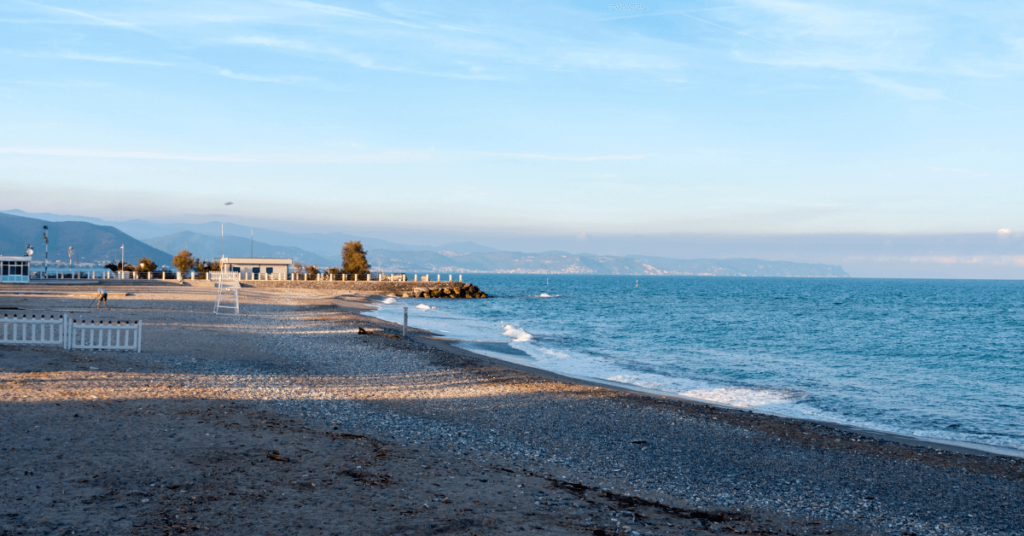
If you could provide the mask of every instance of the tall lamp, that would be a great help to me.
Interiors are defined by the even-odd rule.
[[[44,279],[48,278],[48,226],[44,225],[43,228],[43,237],[45,245],[44,273]]]
[[[28,274],[30,280],[31,278],[31,258],[34,252],[34,250],[30,244],[26,244],[26,251],[25,256],[30,257],[29,263],[27,265],[29,271]]]

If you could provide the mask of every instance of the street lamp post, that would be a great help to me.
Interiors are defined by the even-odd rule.
[[[73,254],[74,252],[73,247],[69,246],[68,249],[69,262],[69,266],[72,270],[72,272],[71,277],[74,278],[75,274],[74,275],[73,260]]]
[[[124,246],[123,243],[120,247],[122,255],[121,264],[119,268],[120,268],[120,279],[124,280]]]
[[[44,279],[48,278],[48,226],[43,225],[43,237],[45,245],[44,271]]]
[[[28,274],[30,280],[32,276],[31,267],[31,258],[34,252],[34,250],[30,244],[26,244],[26,251],[25,256],[30,257],[29,263],[28,268],[29,266],[29,272]]]

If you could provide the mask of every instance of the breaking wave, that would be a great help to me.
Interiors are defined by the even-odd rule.
[[[503,325],[504,331],[503,335],[512,338],[514,342],[526,342],[532,340],[533,336],[524,330],[515,327],[511,325]]]

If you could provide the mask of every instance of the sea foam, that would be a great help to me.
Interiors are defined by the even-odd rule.
[[[532,340],[533,336],[524,330],[515,327],[511,325],[503,325],[504,331],[503,335],[512,338],[514,342],[526,342]]]

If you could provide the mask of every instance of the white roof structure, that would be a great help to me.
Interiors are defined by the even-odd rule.
[[[293,260],[292,259],[272,258],[229,258],[225,257],[220,260],[221,264],[242,265],[277,265],[284,264],[291,265]]]

